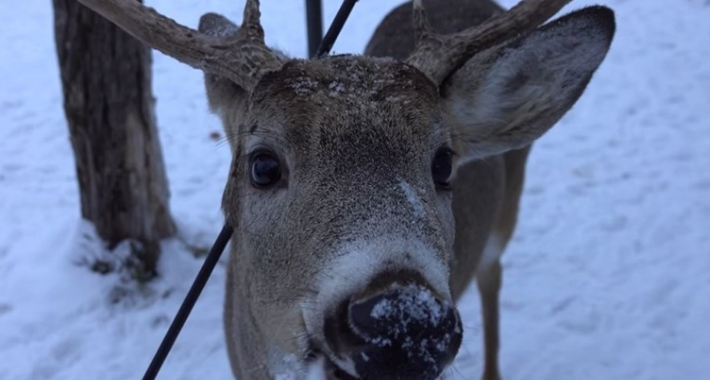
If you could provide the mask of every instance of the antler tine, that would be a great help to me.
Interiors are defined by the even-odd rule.
[[[406,61],[430,77],[435,83],[440,84],[452,73],[463,65],[470,57],[483,50],[503,42],[510,37],[531,31],[546,21],[572,0],[523,0],[507,12],[495,16],[478,26],[450,35],[440,35],[432,32],[425,17],[422,7],[421,0],[413,0],[413,15],[418,42],[415,50]]]
[[[81,3],[99,14],[147,45],[197,69],[228,78],[245,89],[252,90],[265,72],[279,69],[283,63],[280,58],[263,44],[263,31],[259,23],[258,0],[248,0],[245,9],[244,20],[249,26],[246,37],[222,40],[203,34],[196,30],[182,25],[135,0],[77,0]]]
[[[259,43],[264,44],[264,32],[260,22],[260,6],[258,0],[247,0],[245,5],[243,17],[242,28],[245,28],[250,38]]]
[[[413,0],[413,21],[417,45],[420,45],[429,39],[430,39],[433,32],[421,0]]]

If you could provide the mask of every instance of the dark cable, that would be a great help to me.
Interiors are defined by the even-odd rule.
[[[198,298],[218,261],[220,256],[231,236],[233,232],[232,228],[227,224],[225,224],[208,254],[206,259],[169,328],[154,357],[143,377],[143,380],[154,380],[173,345],[175,342],[179,333],[186,321]]]
[[[322,16],[322,7],[321,0],[306,0],[306,15],[307,27],[308,41],[309,57],[315,57],[318,51],[319,46],[321,43],[323,35]]]
[[[329,29],[323,39],[314,58],[319,58],[330,52],[334,43],[341,31],[355,4],[359,0],[344,0]]]

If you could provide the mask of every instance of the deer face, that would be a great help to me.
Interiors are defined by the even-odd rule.
[[[222,116],[234,156],[223,200],[225,215],[235,231],[229,268],[225,320],[232,365],[239,379],[273,379],[282,374],[304,374],[310,366],[330,380],[435,380],[456,355],[464,332],[448,286],[455,228],[451,204],[451,183],[459,164],[525,146],[547,131],[576,101],[607,52],[614,28],[613,15],[607,8],[590,8],[562,18],[535,31],[488,48],[463,61],[460,67],[448,72],[415,54],[409,63],[355,56],[335,56],[311,61],[279,59],[282,63],[262,75],[249,91],[227,79],[210,74],[205,77],[211,107]],[[218,15],[203,16],[201,31],[238,35],[241,30]]]
[[[303,373],[310,362],[328,379],[435,380],[453,359],[461,342],[462,328],[448,285],[455,229],[451,205],[450,184],[460,162],[487,157],[529,144],[551,127],[575,103],[608,50],[614,30],[613,13],[600,7],[578,11],[529,33],[478,52],[450,72],[414,54],[408,63],[363,57],[338,56],[312,61],[291,60],[263,75],[250,92],[218,76],[206,76],[211,107],[221,115],[231,139],[234,158],[222,205],[228,220],[236,229],[230,266],[225,317],[233,366],[239,378],[278,378],[279,373]],[[205,29],[224,31],[224,25],[233,25],[214,15],[206,17],[221,28]]]
[[[245,121],[234,131],[235,157],[224,198],[224,210],[230,223],[236,227],[231,263],[233,312],[241,316],[239,329],[258,331],[269,368],[281,367],[284,356],[301,363],[322,358],[339,379],[372,378],[376,374],[390,378],[435,379],[456,354],[463,334],[448,288],[448,267],[453,241],[453,221],[450,186],[455,159],[449,130],[442,119],[436,86],[419,71],[400,62],[351,56],[339,56],[315,61],[290,61],[279,71],[268,74],[257,85],[247,107],[239,111]],[[246,350],[253,350],[255,342],[242,339]]]

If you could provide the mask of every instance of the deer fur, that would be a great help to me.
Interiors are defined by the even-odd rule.
[[[322,341],[322,319],[339,299],[365,286],[374,273],[388,267],[418,271],[445,299],[457,300],[475,277],[481,295],[485,337],[484,379],[498,379],[498,294],[501,284],[500,257],[515,227],[530,144],[556,123],[577,100],[606,54],[614,32],[613,14],[606,8],[585,9],[474,55],[439,87],[413,67],[402,63],[415,47],[410,4],[404,4],[390,13],[375,32],[363,56],[334,56],[312,61],[288,60],[280,70],[265,75],[251,94],[230,81],[213,75],[205,75],[211,108],[221,116],[235,155],[223,202],[226,218],[236,229],[228,270],[225,324],[231,365],[238,379],[272,379],[283,373],[305,373],[309,355],[328,355],[327,348],[312,343]],[[424,0],[432,27],[442,33],[455,33],[504,11],[492,1]],[[262,143],[279,153],[288,171],[286,182],[271,191],[256,190],[249,187],[246,156]],[[449,144],[456,153],[457,168],[451,191],[436,190],[430,180],[430,160],[438,147]],[[236,32],[238,28],[219,16],[206,15],[200,29],[207,34]],[[354,377],[348,362],[330,358]]]

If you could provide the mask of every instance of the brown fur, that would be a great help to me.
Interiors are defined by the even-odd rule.
[[[605,53],[614,31],[604,10],[589,11],[556,23],[549,34],[544,29],[491,48],[473,57],[439,87],[415,67],[402,63],[414,46],[410,4],[395,9],[376,30],[364,56],[334,56],[312,61],[290,60],[279,69],[264,75],[253,90],[245,90],[226,79],[206,74],[206,84],[211,108],[221,116],[234,156],[222,203],[227,221],[235,228],[228,272],[225,324],[231,366],[239,380],[269,380],[284,372],[299,373],[312,355],[338,360],[324,342],[323,321],[343,299],[362,293],[379,274],[401,271],[416,272],[442,301],[457,301],[475,276],[482,299],[486,355],[483,379],[498,380],[498,294],[501,282],[500,254],[513,233],[523,185],[524,169],[531,142],[550,128],[577,100]],[[424,0],[433,27],[446,34],[470,27],[503,10],[488,0]],[[251,153],[266,148],[281,160],[282,180],[273,188],[257,189],[249,183]],[[439,148],[450,148],[457,154],[451,191],[438,187],[432,182],[431,163]],[[211,14],[212,28],[226,35],[239,29]],[[591,48],[588,59],[569,63],[581,42]],[[591,31],[591,37],[576,37],[579,28]],[[568,69],[545,68],[548,63]]]

